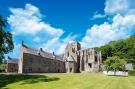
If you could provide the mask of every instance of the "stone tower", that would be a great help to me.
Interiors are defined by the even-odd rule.
[[[66,72],[81,72],[79,71],[80,67],[80,57],[78,53],[78,52],[81,48],[81,47],[80,43],[76,42],[72,42],[74,43],[69,43],[66,48],[65,50],[65,54],[64,57],[66,61],[65,65],[66,63]]]
[[[99,71],[99,67],[100,67],[102,61],[101,58],[101,52],[94,51],[96,50],[93,48],[87,48],[89,49],[81,50],[80,51],[80,72],[86,71],[89,72],[95,71],[95,72]]]

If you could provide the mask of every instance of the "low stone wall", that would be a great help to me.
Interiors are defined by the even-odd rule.
[[[113,72],[115,71],[110,71],[106,72],[108,71],[103,71],[103,74],[107,75],[111,75],[124,76],[128,76],[128,72],[119,71]]]

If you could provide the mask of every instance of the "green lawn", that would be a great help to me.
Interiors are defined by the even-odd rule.
[[[80,73],[76,74],[39,74],[27,75],[9,74],[0,74],[0,89],[135,89],[135,77],[131,76],[127,77],[109,76],[106,76],[102,74],[86,73]]]

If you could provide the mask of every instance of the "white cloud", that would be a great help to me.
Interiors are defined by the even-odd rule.
[[[135,34],[135,28],[134,30],[135,24],[135,15],[132,15],[122,16],[119,14],[117,14],[117,15],[113,17],[113,21],[110,25],[108,22],[104,22],[103,24],[99,25],[95,25],[91,27],[91,28],[87,30],[86,34],[82,40],[81,42],[84,48],[85,47],[98,47],[103,45],[109,42],[110,41],[114,40],[123,39],[128,37],[133,34]]]
[[[33,40],[33,41],[38,43],[43,41],[42,40],[40,37],[35,37]]]
[[[42,20],[43,15],[40,12],[38,8],[30,4],[26,4],[24,9],[22,8],[10,8],[11,13],[13,13],[6,19],[8,19],[8,23],[9,23],[13,31],[13,33],[17,35],[18,34],[30,34],[34,35],[37,34],[37,33],[42,31],[43,32],[46,34],[53,36],[60,36],[64,33],[62,29],[58,28],[55,28],[51,26],[51,25],[44,22]]]
[[[109,19],[111,16],[111,21],[113,22],[108,22],[106,21],[103,23],[99,25],[94,25],[87,30],[86,33],[86,34],[82,39],[81,43],[84,48],[89,47],[98,47],[103,45],[109,42],[110,41],[114,40],[123,39],[129,37],[131,35],[135,34],[135,4],[134,0],[106,0],[105,5],[104,11],[105,11],[104,13],[109,16],[110,16]],[[96,15],[95,13],[95,17],[96,19]],[[100,15],[99,16],[100,18]]]
[[[121,14],[125,15],[126,14],[135,13],[135,4],[134,0],[106,0],[105,5],[105,10],[104,8],[105,13],[111,15],[120,14],[123,15]]]
[[[105,14],[101,14],[97,12],[96,11],[91,19],[92,20],[103,18],[107,17],[106,16]]]
[[[42,21],[43,16],[40,12],[40,11],[37,7],[30,4],[26,4],[25,7],[26,8],[10,8],[11,14],[7,19],[9,24],[12,29],[12,34],[13,32],[15,37],[20,37],[22,36],[23,38],[17,38],[20,39],[24,39],[24,41],[27,42],[24,38],[25,36],[30,39],[32,39],[33,40],[29,40],[28,45],[33,46],[35,46],[31,44],[36,44],[36,48],[38,45],[39,49],[41,46],[45,51],[52,52],[56,52],[57,54],[61,54],[63,53],[68,42],[70,42],[76,39],[77,35],[68,34],[70,35],[66,36],[68,37],[62,38],[62,36],[64,33],[64,31],[62,29],[53,27],[49,24],[47,24],[47,22]],[[16,53],[18,49],[16,51],[16,47],[15,46],[14,53]]]
[[[75,35],[69,34],[66,38],[62,39],[58,38],[53,38],[53,39],[48,41],[47,43],[43,44],[44,50],[51,52],[56,52],[56,54],[63,54],[65,50],[66,45],[70,42],[73,42],[78,36],[79,35]]]
[[[81,42],[83,47],[95,47],[100,46],[106,43],[110,40],[114,39],[115,33],[111,27],[111,25],[106,22],[104,24],[97,26],[99,25],[95,25],[89,29],[87,31],[85,36],[82,40],[82,42]]]

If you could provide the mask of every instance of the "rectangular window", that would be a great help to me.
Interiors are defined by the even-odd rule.
[[[31,59],[29,59],[30,63],[32,63],[34,61]]]
[[[32,68],[30,66],[28,70],[30,72],[32,72]]]

